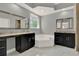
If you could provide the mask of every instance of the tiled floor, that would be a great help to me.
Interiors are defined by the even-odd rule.
[[[7,55],[10,56],[79,56],[79,53],[76,51],[74,49],[61,46],[56,45],[56,46],[48,48],[38,48],[34,47],[22,53],[19,53],[15,51]]]

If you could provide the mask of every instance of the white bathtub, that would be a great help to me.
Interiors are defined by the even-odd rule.
[[[53,47],[54,45],[54,35],[41,34],[37,35],[35,35],[35,47]]]

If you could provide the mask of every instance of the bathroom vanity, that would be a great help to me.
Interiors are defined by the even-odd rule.
[[[7,44],[6,46],[7,41],[6,43],[7,38],[14,37],[15,37],[15,45],[16,51],[20,52],[21,53],[27,50],[28,49],[32,48],[35,44],[35,33],[31,32],[23,32],[21,33],[1,33],[0,36],[0,56],[6,56],[7,54]]]
[[[72,48],[75,48],[75,33],[70,33],[64,32],[66,33],[62,32],[56,32],[54,33],[55,37],[55,43],[56,45],[60,45]]]

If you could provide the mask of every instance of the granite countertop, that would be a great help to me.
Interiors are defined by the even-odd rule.
[[[35,32],[20,32],[16,33],[0,33],[0,37],[5,37],[12,36],[25,34],[33,33]]]
[[[71,32],[67,31],[69,32],[65,31],[57,31],[55,32],[64,33],[74,33],[76,32]]]

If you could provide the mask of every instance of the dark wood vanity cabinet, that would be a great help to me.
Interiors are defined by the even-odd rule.
[[[29,49],[35,45],[35,33],[24,33],[26,34],[22,33],[24,34],[20,34],[8,35],[7,37],[7,35],[0,37],[0,56],[6,56],[7,54],[7,46],[6,48],[7,44],[6,45],[7,38],[15,37],[15,45],[16,51],[20,52],[21,53],[28,49]]]
[[[0,38],[0,56],[5,56],[6,54],[6,39],[4,38]]]
[[[55,32],[55,44],[60,45],[66,46],[71,48],[75,48],[75,34],[73,33],[63,33]]]
[[[30,34],[25,34],[21,36],[17,36],[15,41],[16,43],[16,51],[21,52],[19,53],[23,52],[28,49],[34,46],[35,44],[35,34],[33,33],[28,33]]]

